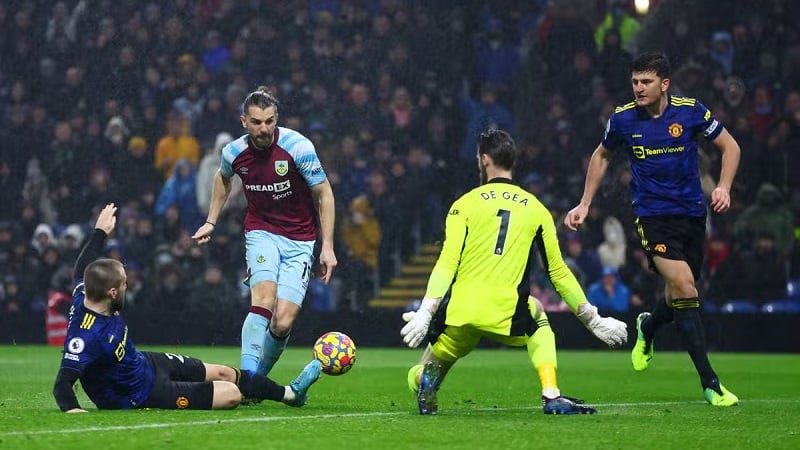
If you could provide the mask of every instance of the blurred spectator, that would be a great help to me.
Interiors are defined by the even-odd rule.
[[[202,314],[217,314],[221,315],[228,314],[246,306],[240,300],[236,292],[224,277],[220,266],[213,263],[209,263],[202,272],[202,276],[193,286],[189,297],[191,300],[187,306],[187,311]]]
[[[626,246],[625,235],[623,227],[619,220],[612,216],[607,216],[603,223],[603,231],[605,239],[598,247],[597,251],[601,264],[606,268],[610,267],[616,270],[623,266],[626,260]]]
[[[519,49],[507,41],[503,36],[502,24],[499,19],[491,17],[485,40],[481,40],[476,46],[475,70],[478,82],[482,83],[491,84],[501,89],[509,88],[519,66]],[[508,128],[498,127],[504,129]]]
[[[342,240],[347,249],[345,253],[346,263],[342,265],[345,280],[342,297],[349,300],[349,309],[354,310],[363,310],[367,303],[374,293],[373,289],[378,261],[378,255],[381,239],[381,230],[380,225],[374,214],[366,196],[359,196],[351,201],[349,207],[349,213],[344,219],[340,232]]]
[[[77,224],[72,224],[67,226],[60,239],[60,245],[62,260],[68,263],[76,261],[81,249],[82,243],[83,245],[84,233],[82,227]]]
[[[788,257],[792,249],[794,238],[794,219],[791,210],[784,204],[783,197],[778,188],[771,184],[765,183],[759,188],[754,204],[745,209],[736,221],[734,227],[734,236],[740,244],[745,245],[753,241],[755,237],[765,233],[770,235],[774,241],[774,246],[779,256],[783,258]]]
[[[747,299],[756,303],[765,303],[771,300],[778,300],[786,298],[787,274],[785,260],[776,249],[774,236],[767,232],[761,232],[752,243],[752,249],[744,248],[734,253],[720,265],[711,281],[712,288],[709,293],[710,297],[717,300],[738,299]]]
[[[164,216],[168,208],[175,205],[179,211],[181,226],[186,230],[195,230],[203,222],[203,218],[199,211],[196,193],[197,189],[197,183],[195,167],[191,162],[181,158],[174,167],[174,174],[165,183],[158,197],[155,208],[155,215],[159,217]]]
[[[641,28],[641,26],[636,19],[631,16],[629,10],[629,3],[624,0],[608,0],[608,11],[602,22],[595,30],[595,41],[599,50],[603,50],[603,46],[605,41],[605,35],[611,30],[617,31],[620,35],[622,47],[627,51],[632,52],[635,48],[636,38]]]
[[[498,102],[497,90],[495,86],[489,84],[485,84],[481,87],[479,100],[475,100],[470,97],[467,84],[463,87],[460,105],[466,120],[467,133],[460,154],[461,159],[467,161],[474,161],[477,149],[477,141],[479,134],[490,128],[502,129],[514,135],[514,124],[511,112],[504,106]]]
[[[52,228],[47,223],[40,223],[34,232],[30,244],[37,253],[39,255],[43,254],[45,250],[51,246],[55,246],[56,242]]]
[[[0,313],[7,315],[13,315],[24,311],[27,307],[26,297],[21,290],[17,278],[13,275],[6,275],[3,281],[2,299],[0,302]]]
[[[195,166],[199,164],[200,158],[199,144],[195,138],[187,134],[185,122],[178,115],[173,113],[167,119],[167,134],[158,141],[155,153],[155,167],[162,175],[165,180],[173,175],[175,166],[180,160],[185,159],[192,163]]]
[[[597,255],[593,250],[585,248],[581,236],[576,232],[567,233],[566,240],[566,248],[565,261],[569,263],[571,268],[577,269],[576,278],[577,276],[583,285],[588,285],[600,279],[603,268]]]
[[[733,71],[733,66],[735,57],[735,53],[732,41],[732,37],[730,33],[725,31],[718,31],[713,33],[712,38],[711,47],[709,53],[710,59],[720,67],[724,76],[729,76]]]
[[[607,311],[624,312],[628,311],[630,307],[630,289],[619,279],[617,271],[612,267],[604,267],[602,273],[602,279],[591,284],[588,289],[587,294],[588,301],[599,309]]]
[[[204,50],[201,58],[203,65],[210,74],[215,74],[221,70],[230,58],[230,51],[222,42],[220,31],[214,30],[209,30],[206,35],[204,43]]]
[[[220,165],[222,149],[233,140],[232,136],[225,132],[217,133],[214,145],[203,158],[198,169],[196,179],[196,201],[201,214],[206,215],[211,201],[211,192],[214,177],[219,169]],[[223,207],[223,211],[232,207],[239,208],[246,206],[245,200],[242,194],[242,185],[241,178],[237,177],[231,177],[231,192],[228,199]]]
[[[3,206],[0,210],[0,220],[9,220],[16,219],[21,207],[22,201],[20,193],[20,182],[19,175],[12,174],[12,168],[10,164],[4,160],[0,160],[0,202]]]

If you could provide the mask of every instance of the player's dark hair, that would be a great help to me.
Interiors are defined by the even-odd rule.
[[[516,146],[511,136],[506,131],[495,129],[490,129],[480,135],[478,141],[478,154],[487,154],[491,157],[495,165],[504,169],[509,170],[513,168],[516,158]]]
[[[242,105],[242,115],[245,115],[250,106],[255,106],[263,110],[274,106],[277,112],[279,104],[278,100],[266,86],[260,86],[255,90],[248,94]]]
[[[671,69],[669,60],[665,54],[658,52],[646,52],[637,56],[632,63],[630,69],[630,73],[639,72],[648,72],[652,71],[663,80],[664,79],[669,78]]]
[[[92,300],[99,300],[105,298],[109,289],[120,287],[123,280],[119,270],[122,266],[120,262],[116,260],[108,258],[101,258],[90,263],[84,271],[84,282],[85,296]]]

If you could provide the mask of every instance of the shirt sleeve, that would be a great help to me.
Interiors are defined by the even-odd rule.
[[[707,140],[712,141],[717,138],[724,128],[721,122],[720,122],[715,118],[710,110],[705,105],[698,101],[697,101],[693,112],[695,116],[693,122],[696,132],[701,132]]]
[[[62,361],[61,362],[61,370],[66,370],[74,372],[81,376],[86,368],[98,358],[97,351],[92,335],[84,330],[74,335],[65,342]],[[78,320],[81,320],[79,315]]]
[[[53,393],[55,400],[61,411],[65,412],[72,409],[81,408],[73,389],[75,382],[79,379],[79,375],[73,371],[61,368],[58,373],[54,384]]]
[[[295,144],[296,155],[294,160],[299,172],[304,178],[309,186],[309,188],[326,181],[326,174],[317,155],[313,144],[309,139],[304,139]]]
[[[234,174],[232,166],[233,160],[234,159],[233,152],[233,148],[232,143],[228,143],[222,150],[220,158],[220,172],[223,177],[227,178],[231,178]]]
[[[548,273],[549,279],[560,296],[573,312],[577,311],[578,306],[586,300],[583,290],[572,272],[564,261],[561,252],[556,233],[556,228],[552,218],[552,215],[548,213],[542,215],[544,220],[534,241],[538,248],[544,266]]]
[[[621,146],[623,142],[618,123],[619,119],[615,112],[608,120],[604,134],[601,143],[606,150],[612,151]]]
[[[425,296],[429,298],[442,298],[447,292],[451,285],[459,264],[462,250],[467,233],[467,220],[462,200],[457,200],[451,207],[448,213],[445,224],[445,238],[440,255],[429,279]]]
[[[83,248],[76,261],[73,270],[73,279],[76,284],[80,283],[82,279],[87,266],[101,256],[107,235],[103,230],[96,228]]]

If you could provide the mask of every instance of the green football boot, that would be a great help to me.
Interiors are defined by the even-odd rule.
[[[734,394],[727,390],[724,386],[720,384],[720,390],[722,391],[722,395],[721,395],[711,388],[704,389],[704,396],[707,402],[713,406],[734,406],[738,404],[738,397]]]
[[[639,314],[636,321],[637,339],[631,353],[631,359],[633,367],[635,371],[643,371],[648,368],[651,360],[652,360],[654,352],[652,340],[649,346],[647,346],[641,327],[642,323],[652,315],[648,312],[644,312]]]

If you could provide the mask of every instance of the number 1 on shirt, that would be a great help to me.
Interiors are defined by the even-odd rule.
[[[497,239],[494,251],[494,255],[502,255],[503,251],[509,224],[511,211],[507,210],[501,209],[497,211],[497,216],[501,218],[501,221]]]

